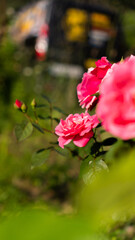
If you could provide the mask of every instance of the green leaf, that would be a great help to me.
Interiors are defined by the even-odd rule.
[[[38,104],[34,107],[38,108],[42,108],[47,107],[49,106],[46,104]]]
[[[58,124],[60,121],[61,120],[57,118],[53,118],[53,120],[55,120]]]
[[[105,160],[104,162],[101,158],[100,160],[96,161],[96,165],[99,170],[100,171],[105,170],[109,171],[109,169],[106,163],[105,164]]]
[[[50,142],[50,144],[57,145],[58,145],[58,141],[54,141],[56,142]]]
[[[65,116],[69,115],[63,111],[63,110],[58,107],[54,106],[53,109],[60,113],[64,114]]]
[[[93,156],[90,156],[82,162],[80,169],[80,176],[83,180],[85,184],[92,183],[96,178],[99,174],[105,171],[106,173],[109,170],[108,167],[105,162],[101,159],[95,159],[91,157]]]
[[[45,116],[39,115],[38,114],[38,118],[44,120],[46,120],[51,119],[51,118],[51,116],[43,117]],[[55,118],[53,118],[52,119],[53,120],[57,122],[58,124],[60,120],[61,119]]]
[[[27,138],[31,135],[33,131],[33,127],[31,123],[32,122],[28,122],[24,121],[23,123],[19,124],[16,125],[15,129],[15,133],[16,137],[19,142],[22,141]]]
[[[32,159],[32,168],[36,167],[37,166],[41,166],[42,165],[47,161],[50,154],[51,147],[49,148],[44,149],[46,148],[44,148],[39,150],[35,153],[33,154]]]
[[[102,126],[101,123],[99,123],[96,128],[98,128]]]
[[[64,156],[67,156],[62,152],[55,148],[53,148],[53,150],[62,156],[66,157]]]
[[[104,155],[108,152],[106,151],[101,151],[97,153],[96,156],[97,157]]]
[[[82,161],[80,167],[80,172],[79,177],[82,178],[84,174],[86,174],[89,170],[89,164],[92,160],[93,162],[93,157],[90,155]]]
[[[49,104],[53,102],[52,101],[49,97],[44,94],[42,94],[42,96]]]
[[[45,117],[41,115],[38,115],[38,118],[43,120],[47,120],[51,118],[49,116]]]
[[[32,123],[33,127],[35,128],[40,132],[44,134],[44,131],[42,127],[39,127],[41,126],[35,123]]]
[[[108,146],[112,145],[117,142],[117,139],[113,137],[109,137],[111,138],[108,138],[104,140],[103,139],[102,145],[104,146]]]

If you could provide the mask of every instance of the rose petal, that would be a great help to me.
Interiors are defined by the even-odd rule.
[[[91,132],[84,134],[86,135],[80,136],[78,135],[74,137],[73,142],[76,146],[80,147],[84,147],[89,141],[92,137],[94,133],[92,132],[94,131],[89,131]]]
[[[71,141],[73,138],[73,136],[68,136],[70,137],[60,137],[58,138],[59,146],[62,148],[64,148],[64,145],[66,145],[71,142]]]

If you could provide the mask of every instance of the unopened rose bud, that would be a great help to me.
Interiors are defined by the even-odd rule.
[[[32,108],[34,109],[35,108],[37,104],[35,99],[33,99],[31,103]]]
[[[21,107],[21,109],[23,113],[27,112],[27,108],[26,104],[23,103]]]
[[[17,98],[14,104],[14,107],[17,109],[21,109],[22,104],[24,104],[19,100]]]

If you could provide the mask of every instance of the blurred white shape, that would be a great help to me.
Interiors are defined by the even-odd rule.
[[[89,35],[89,39],[90,43],[94,45],[99,46],[99,47],[103,45],[103,43],[109,40],[110,36],[110,34],[106,31],[93,29],[93,30],[90,31]]]
[[[49,0],[43,0],[45,1],[40,1],[34,4],[31,4],[23,8],[16,16],[10,30],[11,35],[14,40],[14,41],[18,42],[18,43],[23,41],[29,37],[37,37],[39,34],[41,27],[42,26],[46,23],[47,19],[47,15]]]
[[[65,64],[59,63],[53,63],[49,66],[49,70],[52,75],[59,76],[65,76],[73,78],[77,78],[81,77],[84,71],[83,67],[82,67],[78,65]]]

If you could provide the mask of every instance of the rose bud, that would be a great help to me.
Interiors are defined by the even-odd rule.
[[[24,104],[19,100],[17,98],[14,104],[14,107],[17,109],[21,109],[22,104]]]
[[[23,103],[21,107],[22,112],[25,113],[27,112],[27,107],[25,103]]]
[[[35,108],[37,104],[35,99],[33,99],[31,103],[32,108],[34,109]]]

